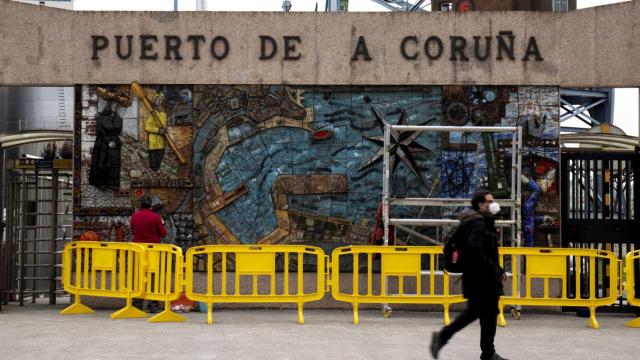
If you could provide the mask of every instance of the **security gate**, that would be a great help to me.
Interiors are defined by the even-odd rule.
[[[561,181],[562,185],[562,247],[595,247],[600,248],[611,247],[621,258],[628,252],[638,248],[640,241],[637,231],[640,227],[640,202],[635,200],[640,192],[640,183],[634,181],[640,170],[640,154],[632,153],[580,151],[563,151],[561,159],[562,167]]]
[[[628,152],[601,152],[573,150],[563,151],[561,158],[561,169],[562,247],[590,248],[613,251],[621,260],[629,252],[640,248],[640,200],[640,183],[635,181],[640,171],[640,154]],[[609,272],[606,267],[598,266],[595,273],[596,278],[607,277]],[[626,301],[622,296],[616,306],[626,306]],[[598,289],[603,293],[608,289]],[[576,284],[569,284],[571,288]]]
[[[10,299],[24,304],[25,299],[35,302],[38,296],[48,298],[50,304],[56,304],[56,295],[63,293],[61,281],[61,251],[67,241],[71,239],[72,213],[72,171],[68,169],[34,169],[9,170],[5,173],[6,181],[5,196],[7,207],[5,235],[6,239],[2,251],[4,255],[3,271],[6,297],[3,301]]]

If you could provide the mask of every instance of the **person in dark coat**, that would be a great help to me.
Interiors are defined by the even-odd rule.
[[[499,298],[503,293],[503,284],[506,279],[505,273],[499,265],[498,245],[494,217],[500,210],[499,204],[495,202],[491,193],[484,190],[479,190],[474,193],[471,203],[473,208],[465,209],[459,216],[460,223],[467,235],[466,249],[463,249],[464,258],[462,279],[463,283],[463,295],[468,300],[467,306],[450,325],[446,326],[439,332],[433,332],[430,350],[433,357],[437,360],[439,351],[449,340],[453,335],[477,319],[480,319],[481,333],[481,360],[506,360],[495,352],[494,339],[496,332]]]
[[[98,115],[96,122],[96,138],[92,152],[89,180],[89,184],[99,187],[106,187],[118,189],[120,185],[121,153],[121,144],[120,136],[123,126],[123,121],[118,112],[119,105],[115,102],[109,101],[104,108]]]

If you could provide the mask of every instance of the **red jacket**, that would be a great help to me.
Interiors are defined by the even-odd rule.
[[[163,221],[160,215],[148,209],[140,209],[131,216],[130,226],[131,224],[132,241],[142,243],[160,243],[161,238],[167,236],[167,231],[163,223]]]
[[[384,224],[382,216],[382,203],[381,201],[375,215],[375,226],[373,232],[371,236],[371,245],[384,245]],[[388,229],[388,233],[389,245],[395,245],[395,230],[393,225],[389,225]]]

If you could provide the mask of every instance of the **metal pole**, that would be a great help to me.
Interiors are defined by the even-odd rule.
[[[6,242],[4,241],[5,237],[4,235],[5,225],[5,208],[4,203],[5,181],[6,176],[4,167],[5,157],[5,149],[0,147],[0,311],[2,311],[2,302],[4,298],[4,287],[8,280],[6,276],[7,274],[4,270],[2,259],[3,257],[3,248]]]
[[[9,287],[10,285],[12,290],[14,285],[15,277],[14,273],[15,269],[14,265],[18,263],[15,261],[14,250],[13,246],[14,246],[16,237],[15,228],[16,197],[15,190],[16,186],[15,179],[6,183],[8,187],[7,196],[7,224],[5,232],[6,236],[5,250],[5,286]],[[1,300],[6,302],[8,302],[6,297]]]
[[[521,211],[520,209],[522,185],[520,181],[517,181],[517,204],[515,208],[516,210],[516,228],[516,240],[517,246],[521,246]],[[520,125],[517,129],[518,133],[518,146],[517,151],[518,155],[517,174],[517,178],[520,179],[522,170],[522,127]]]
[[[517,206],[513,208],[516,209],[516,217],[515,221],[516,233],[516,243],[519,248],[521,245],[521,200],[522,182],[517,180]],[[518,155],[517,174],[517,178],[520,179],[522,170],[522,126],[517,126],[518,134],[518,146],[517,151]],[[512,269],[512,271],[517,271],[520,282],[517,289],[516,296],[521,297],[521,289],[524,284],[524,267],[523,265],[524,259],[520,259],[518,262],[518,269]],[[521,310],[521,305],[516,305],[516,314],[520,314]]]
[[[391,130],[389,125],[386,125],[384,129],[383,156],[383,190],[382,209],[384,229],[384,244],[386,247],[389,243],[388,231],[389,227],[389,177],[390,179],[389,171],[389,167],[390,157],[389,150],[390,138]]]
[[[459,224],[459,220],[455,219],[418,219],[396,218],[389,218],[389,224],[394,225],[409,225],[414,226],[418,225],[431,226],[454,226]],[[509,227],[513,226],[517,222],[514,220],[495,220],[495,227]]]
[[[471,132],[483,132],[506,133],[517,132],[519,127],[507,127],[485,126],[435,126],[413,125],[388,125],[392,131],[407,131],[422,132],[426,131],[441,132],[458,132],[462,133]]]
[[[51,188],[51,232],[50,255],[50,285],[49,304],[53,305],[56,304],[56,269],[55,260],[57,245],[58,201],[58,169],[52,169]]]
[[[517,158],[518,154],[517,149],[517,135],[514,131],[512,134],[512,152],[511,157],[512,167],[511,172],[512,176],[511,193],[511,198],[513,202],[514,200],[514,205],[511,209],[511,219],[516,220],[516,204],[520,204],[520,199],[517,198],[517,187],[520,181],[520,177],[517,177],[516,174],[518,170]],[[515,234],[517,226],[513,226],[511,229],[511,238],[515,239],[516,234]],[[513,242],[511,242],[511,246],[513,246]]]
[[[41,256],[37,253],[41,250],[39,241],[42,231],[39,227],[40,221],[39,223],[40,199],[40,180],[39,171],[40,170],[36,169],[34,175],[34,186],[35,206],[33,206],[36,214],[33,215],[35,219],[34,223],[35,227],[33,230],[34,237],[33,235],[32,249],[33,253],[32,259],[33,261],[31,265],[33,279],[32,282],[32,303],[36,302],[37,279],[39,270],[38,266]]]
[[[19,215],[20,230],[19,231],[19,240],[18,249],[20,253],[19,256],[19,264],[20,262],[19,271],[19,305],[24,307],[24,296],[25,278],[24,274],[25,266],[24,268],[25,256],[25,224],[26,202],[26,176],[25,171],[23,168],[21,171],[21,187],[20,191],[21,205],[20,203],[21,212]]]
[[[5,163],[5,149],[0,147],[0,222],[4,221],[5,197],[6,184]],[[3,239],[1,231],[0,233],[0,241]]]
[[[471,198],[390,198],[390,205],[409,206],[471,206]],[[516,201],[513,199],[497,199],[496,201],[503,207],[511,207],[515,206]],[[514,175],[516,170],[514,168]]]
[[[3,262],[2,261],[2,253],[3,253],[2,249],[4,245],[3,239],[4,237],[4,223],[1,217],[0,218],[0,313],[2,310],[2,302],[4,298],[4,286],[6,275],[4,270],[4,266],[2,266]],[[4,191],[3,187],[0,191]],[[3,208],[0,207],[1,212]]]
[[[390,126],[388,124],[384,127],[383,150],[383,193],[382,208],[384,231],[383,240],[384,238],[384,246],[389,246],[389,238],[388,234],[389,230],[389,179],[390,181],[389,166],[390,158],[389,149],[391,134]],[[385,254],[381,254],[381,269],[381,281],[383,281],[385,291],[388,291],[388,277],[383,276],[382,261]],[[382,303],[382,311],[385,316],[389,316],[392,310],[388,303]],[[381,295],[386,297],[386,293]],[[395,239],[395,232],[394,234],[394,241]]]

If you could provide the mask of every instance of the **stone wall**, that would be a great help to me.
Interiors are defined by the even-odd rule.
[[[139,12],[74,12],[0,0],[0,85],[51,85],[128,83],[132,79],[149,84],[280,84],[325,85],[470,85],[558,85],[564,87],[615,87],[640,85],[637,61],[640,56],[640,41],[636,35],[640,4],[635,1],[562,13],[532,12],[309,13]],[[429,59],[423,48],[430,36],[437,36],[443,43],[442,54],[434,60]],[[270,36],[280,49],[273,57],[265,56],[261,59],[261,36]],[[352,60],[361,36],[366,42],[368,55]],[[499,51],[500,37],[508,47],[513,36],[513,57]],[[534,37],[542,59],[526,54]],[[215,57],[210,53],[210,46],[219,35],[228,41],[228,52],[221,40],[215,41]],[[486,36],[492,41],[489,56],[483,61]],[[92,36],[105,36],[96,41],[97,54],[92,53]],[[401,45],[406,37],[416,37],[405,42],[407,58],[402,56]],[[117,55],[117,35],[120,39],[122,60]],[[199,44],[199,56],[194,56],[194,42]],[[463,55],[452,50],[458,46],[464,47]],[[127,36],[131,36],[131,53],[128,53]],[[298,36],[289,40],[289,55],[285,50],[289,36]],[[172,48],[180,41],[179,54]],[[150,46],[149,51],[142,51],[145,44]]]

